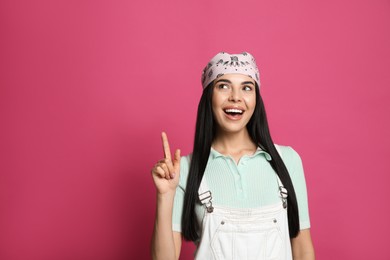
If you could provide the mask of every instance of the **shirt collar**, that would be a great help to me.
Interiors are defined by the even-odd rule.
[[[260,154],[261,154],[265,157],[267,161],[271,161],[272,159],[271,155],[263,150],[259,147],[258,147],[254,154],[248,157],[254,157]],[[213,159],[220,157],[229,157],[220,153],[211,147],[210,156]]]

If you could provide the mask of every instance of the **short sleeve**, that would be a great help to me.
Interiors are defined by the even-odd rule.
[[[172,218],[172,227],[173,231],[180,232],[182,231],[181,224],[182,215],[183,211],[184,198],[186,187],[187,180],[189,169],[190,162],[189,161],[189,156],[183,156],[181,157],[180,166],[180,174],[179,183],[176,189],[176,190],[173,207]]]
[[[310,222],[308,204],[307,190],[303,166],[301,158],[297,152],[293,148],[289,146],[283,146],[282,151],[283,159],[290,175],[293,184],[297,199],[299,215],[300,225],[301,230],[310,228]]]

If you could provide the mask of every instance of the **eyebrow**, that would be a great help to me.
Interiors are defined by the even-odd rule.
[[[254,83],[250,81],[246,81],[241,83],[243,85],[247,84],[251,84],[254,85]]]
[[[225,79],[220,79],[216,81],[215,84],[219,82],[233,83],[229,80]],[[254,83],[250,81],[245,81],[241,83],[241,85],[250,84],[254,85]]]

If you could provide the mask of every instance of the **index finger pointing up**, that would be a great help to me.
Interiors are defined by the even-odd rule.
[[[167,136],[165,132],[162,132],[162,140],[164,153],[164,157],[168,159],[171,159],[171,154],[168,140]]]

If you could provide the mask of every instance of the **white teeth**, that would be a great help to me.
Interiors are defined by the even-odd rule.
[[[230,113],[238,113],[242,114],[244,112],[242,110],[238,109],[225,109],[225,112]]]

